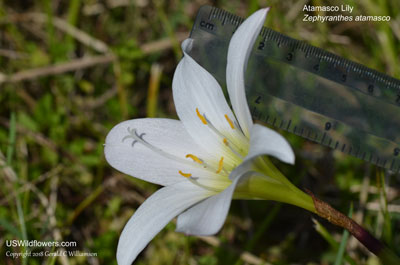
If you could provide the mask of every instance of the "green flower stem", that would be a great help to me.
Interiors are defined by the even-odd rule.
[[[234,198],[239,199],[256,199],[273,200],[290,204],[303,208],[313,213],[317,213],[311,196],[303,192],[289,181],[274,165],[268,158],[259,158],[254,163],[254,171],[262,173],[259,176],[255,175],[243,181],[243,183],[239,184],[235,191]]]
[[[293,191],[293,187],[289,187],[278,182],[274,182],[274,181],[268,178],[255,176],[247,180],[242,184],[238,186],[235,192],[234,197],[236,199],[257,199],[272,200],[286,203],[294,205],[305,209],[316,214],[316,210],[311,197],[297,188],[296,192]]]
[[[400,258],[365,229],[349,217],[341,213],[326,203],[318,199],[310,192],[307,194],[296,187],[266,158],[260,158],[253,163],[254,174],[243,181],[237,187],[234,194],[234,199],[261,199],[278,201],[294,205],[300,207],[318,215],[333,224],[342,227],[348,231],[362,243],[365,247],[378,256],[385,265],[396,265],[400,264]]]

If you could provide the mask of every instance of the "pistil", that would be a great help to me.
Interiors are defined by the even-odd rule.
[[[125,140],[130,138],[134,140],[132,143],[132,147],[136,143],[140,143],[151,150],[166,158],[171,159],[190,166],[196,165],[197,166],[201,166],[197,163],[194,163],[179,157],[166,152],[161,149],[154,146],[143,139],[144,133],[140,134],[141,135],[138,134],[136,129],[135,128],[131,129],[130,127],[127,128],[129,135],[125,136],[122,140],[123,143]]]

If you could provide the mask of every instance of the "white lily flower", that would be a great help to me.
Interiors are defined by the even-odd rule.
[[[255,41],[263,25],[268,9],[263,9],[254,13],[237,29],[230,42],[227,61],[227,84],[229,97],[233,107],[234,114],[225,99],[221,88],[213,76],[192,59],[186,52],[191,48],[192,40],[188,39],[183,42],[182,47],[184,55],[175,72],[173,82],[173,91],[174,101],[180,121],[168,119],[136,119],[123,122],[114,127],[107,136],[105,147],[105,155],[108,162],[115,168],[122,172],[144,180],[164,186],[147,199],[137,210],[125,226],[119,241],[117,253],[118,265],[131,264],[153,237],[170,221],[178,215],[177,231],[195,235],[209,235],[217,233],[225,221],[232,198],[256,198],[277,200],[294,204],[304,208],[313,208],[311,199],[295,187],[262,155],[270,155],[293,165],[295,157],[291,147],[283,137],[271,129],[253,123],[245,96],[244,83],[244,75],[248,59]]]

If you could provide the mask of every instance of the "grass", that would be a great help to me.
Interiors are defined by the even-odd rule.
[[[196,13],[203,1],[96,1],[44,1],[16,1],[0,2],[0,80],[10,76],[9,82],[0,82],[0,260],[11,264],[116,264],[115,255],[119,233],[136,208],[159,187],[119,173],[107,164],[103,155],[103,145],[106,134],[115,125],[123,120],[142,117],[161,117],[176,118],[171,91],[173,72],[181,56],[179,43],[189,33]],[[171,223],[158,235],[138,258],[137,264],[256,264],[263,261],[267,264],[376,264],[376,259],[340,230],[321,220],[313,227],[312,215],[294,207],[265,201],[235,201],[222,231],[213,238],[188,237],[174,232],[175,224]],[[297,158],[295,167],[279,164],[283,172],[302,189],[307,188],[346,214],[354,202],[354,217],[400,255],[400,214],[398,207],[400,196],[400,177],[381,170],[359,160],[306,141],[296,136],[285,134],[295,149]],[[216,6],[245,17],[255,10],[266,5],[272,6],[266,25],[285,34],[307,42],[396,77],[400,78],[398,58],[400,53],[400,4],[397,0],[363,1],[343,0],[339,3],[354,5],[354,15],[390,14],[393,20],[389,23],[303,23],[303,5],[308,3],[316,5],[337,4],[337,1],[216,1]],[[30,257],[26,259],[13,259],[6,256],[7,251],[24,252],[23,248],[6,246],[6,240],[14,239],[76,241],[78,246],[65,249],[97,253],[97,257]],[[51,249],[27,247],[27,251],[38,252]]]

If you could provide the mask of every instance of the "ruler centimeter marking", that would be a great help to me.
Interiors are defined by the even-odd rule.
[[[351,155],[395,172],[400,171],[400,119],[396,119],[400,114],[400,80],[394,78],[364,66],[264,27],[259,35],[247,68],[246,79],[246,93],[253,118],[307,139]],[[242,18],[220,9],[204,5],[199,11],[191,33],[194,43],[190,54],[223,85],[225,85],[226,54],[230,39],[237,27],[243,22]]]

